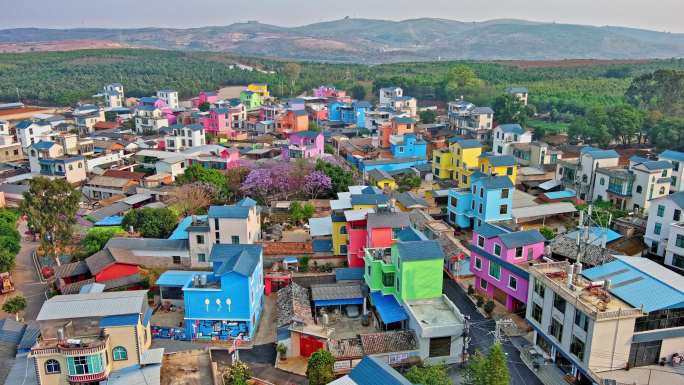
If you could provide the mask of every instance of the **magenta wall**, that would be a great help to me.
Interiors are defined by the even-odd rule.
[[[364,262],[363,258],[364,254],[364,249],[367,243],[367,231],[365,227],[365,220],[364,223],[364,227],[360,228],[352,228],[351,222],[347,222],[348,240],[348,267],[364,267]],[[362,221],[356,221],[357,223]]]

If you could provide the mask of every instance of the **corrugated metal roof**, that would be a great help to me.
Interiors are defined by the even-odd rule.
[[[197,272],[191,271],[180,271],[170,270],[161,274],[157,280],[156,283],[157,286],[183,286],[187,284]]]
[[[684,161],[684,152],[675,151],[671,150],[666,150],[660,154],[659,158],[663,159],[667,159],[679,161]]]
[[[499,235],[499,238],[503,243],[506,247],[510,249],[532,244],[544,242],[546,240],[544,236],[536,229],[507,233]]]
[[[392,213],[369,213],[367,217],[367,226],[369,229],[378,228],[402,228],[406,227],[411,226],[410,218],[408,213],[400,212],[396,212]]]
[[[126,326],[135,325],[138,323],[139,317],[141,315],[137,314],[127,314],[115,315],[104,317],[100,320],[100,328],[111,327]]]
[[[444,259],[444,253],[438,241],[432,240],[423,240],[419,241],[399,242],[396,244],[397,250],[402,261],[428,260],[433,259]]]
[[[377,310],[383,323],[386,324],[403,321],[408,319],[408,316],[406,312],[393,295],[384,295],[379,291],[371,292],[370,298]]]
[[[138,290],[136,291],[112,292],[83,294],[59,295],[51,298],[44,303],[37,317],[38,321],[74,318],[95,317],[104,317],[113,315],[141,313],[147,300],[147,290]]]
[[[235,272],[247,277],[253,273],[257,265],[261,262],[263,251],[262,245],[236,244],[215,244],[212,248],[210,259],[215,266],[220,263],[219,267],[216,271],[216,275],[220,275],[231,272]]]
[[[344,284],[320,284],[311,286],[311,296],[313,301],[338,300],[354,299],[363,298],[363,295],[359,284],[350,284],[346,283]]]
[[[356,385],[411,385],[411,382],[409,381],[386,363],[378,358],[370,356],[366,356],[362,360],[348,375]]]
[[[332,234],[332,219],[330,215],[326,217],[316,218],[310,218],[308,222],[309,224],[309,228],[310,236],[314,237],[315,236],[323,236]]]
[[[638,308],[642,306],[645,312],[650,312],[658,310],[684,307],[684,283],[681,276],[652,261],[645,258],[620,256],[614,261],[584,271],[583,274],[587,279],[598,280],[603,276],[610,275],[611,285],[613,286],[609,291],[632,306]],[[642,278],[637,280],[634,278]]]
[[[364,268],[336,268],[335,271],[335,277],[337,281],[359,281],[363,280],[364,272]]]
[[[108,377],[107,382],[108,385],[159,385],[161,378],[161,364],[152,364],[154,365],[136,366],[132,366],[111,372]]]

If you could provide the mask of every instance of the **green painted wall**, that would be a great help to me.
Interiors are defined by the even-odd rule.
[[[400,292],[398,296],[400,300],[404,301],[433,298],[438,297],[442,295],[443,278],[443,259],[433,259],[431,260],[423,260],[406,262],[402,262],[400,268]]]

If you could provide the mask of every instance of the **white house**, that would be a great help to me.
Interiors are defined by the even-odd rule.
[[[513,155],[513,145],[519,143],[528,143],[532,142],[532,132],[524,129],[518,124],[501,124],[494,129],[493,136],[493,146],[492,148],[495,154],[500,155]]]
[[[382,106],[386,106],[390,105],[395,98],[403,97],[403,92],[402,88],[398,87],[387,87],[379,89],[379,104]]]
[[[124,92],[123,85],[119,83],[113,83],[104,86],[103,93],[105,104],[109,109],[115,108],[119,108],[123,107],[124,101]]]
[[[96,123],[105,121],[104,110],[96,105],[88,104],[77,106],[77,108],[73,111],[73,116],[77,127],[81,133],[85,135],[94,132],[93,128]]]
[[[526,106],[528,105],[528,89],[524,87],[512,87],[507,89],[507,92],[511,95],[515,97]]]
[[[673,194],[660,197],[652,201],[648,210],[647,223],[644,241],[652,253],[660,256],[664,256],[668,244],[671,237],[671,232],[673,225],[682,221],[682,210],[684,210],[684,192],[678,192]]]
[[[671,162],[672,164],[671,182],[670,191],[673,192],[684,191],[684,152],[675,151],[671,150],[666,150],[660,154],[658,158],[660,160],[665,160]]]
[[[148,105],[144,105],[136,107],[135,118],[135,124],[136,132],[143,133],[151,131],[154,132],[158,132],[161,128],[170,126],[168,120],[162,113],[161,109]]]
[[[579,198],[583,200],[591,199],[594,195],[593,189],[595,185],[596,173],[597,168],[603,168],[618,167],[619,155],[615,150],[607,150],[591,147],[585,147],[581,149],[580,158],[576,158],[559,161],[556,172],[556,180],[562,181],[565,187],[571,188],[576,190]]]
[[[205,133],[204,126],[198,124],[186,125],[178,124],[169,127],[163,130],[167,133],[164,138],[166,151],[181,151],[190,148],[205,145]]]
[[[173,90],[167,89],[164,89],[157,91],[156,96],[161,99],[165,101],[166,105],[175,110],[179,108],[179,103],[178,92]]]
[[[463,100],[448,103],[448,118],[451,129],[456,131],[461,135],[469,135],[474,137],[482,142],[489,141],[491,137],[493,125],[493,119],[494,111],[489,107],[479,107],[471,103]]]
[[[25,120],[16,124],[15,128],[17,137],[23,149],[27,148],[42,139],[49,140],[49,138],[52,133],[52,126],[48,123],[44,121],[37,121]]]

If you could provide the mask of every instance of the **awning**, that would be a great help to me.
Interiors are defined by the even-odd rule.
[[[408,319],[408,316],[406,312],[393,295],[383,295],[381,292],[377,291],[371,293],[371,301],[377,310],[382,322],[386,324],[403,321]]]
[[[547,181],[538,185],[539,188],[543,190],[547,191],[556,187],[560,185],[561,184],[560,181],[553,179],[548,181]]]

